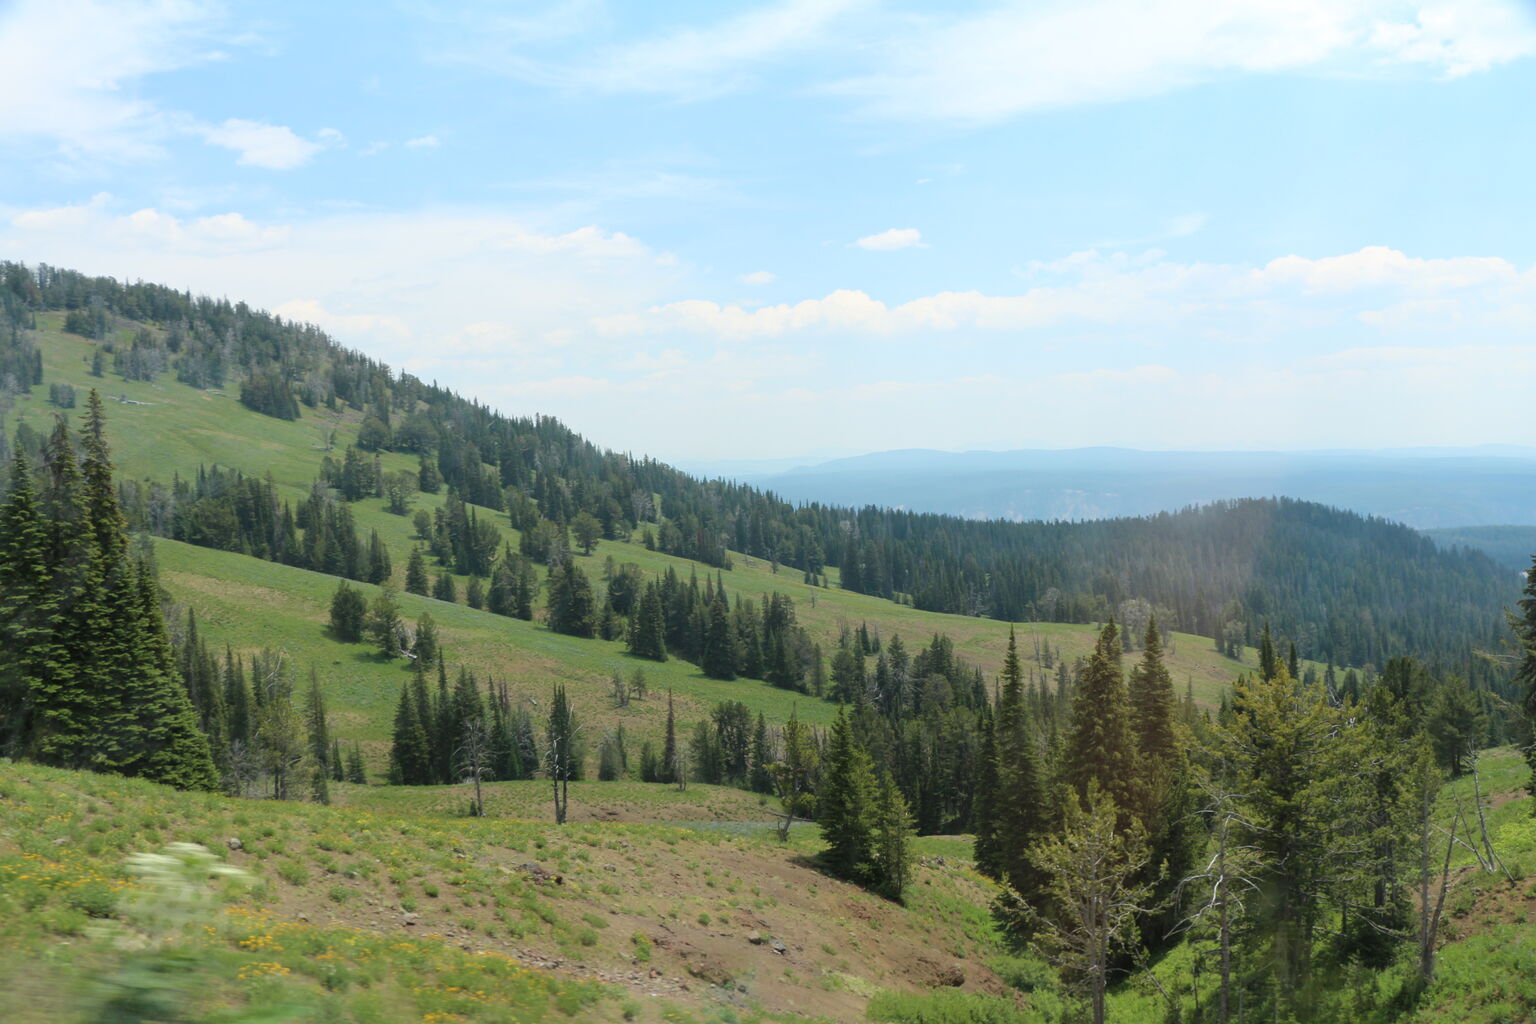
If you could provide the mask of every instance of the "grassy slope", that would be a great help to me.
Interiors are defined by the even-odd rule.
[[[134,781],[25,766],[0,767],[0,986],[37,996],[25,1004],[35,1020],[67,1019],[96,990],[85,982],[117,973],[122,954],[91,937],[89,916],[121,911],[133,891],[119,865],[124,854],[182,840],[202,843],[258,877],[260,885],[219,912],[193,922],[194,943],[206,965],[208,990],[197,997],[213,1004],[322,1003],[328,1020],[418,1020],[432,1012],[455,1014],[445,1020],[619,1019],[625,1008],[650,1021],[852,1020],[876,988],[921,989],[950,973],[970,992],[1002,991],[986,961],[1000,953],[984,907],[991,890],[964,862],[920,862],[906,909],[816,872],[806,858],[817,844],[803,827],[787,848],[754,833],[706,832],[639,824],[572,824],[565,827],[497,820],[438,819],[416,813],[421,791],[382,801],[343,786],[344,807],[265,803],[183,794]],[[701,803],[726,807],[740,796],[694,786]]]
[[[231,393],[204,392],[179,384],[168,374],[155,384],[88,377],[91,342],[60,332],[61,314],[44,314],[37,334],[45,356],[45,385],[58,380],[138,404],[108,403],[109,433],[120,475],[167,482],[173,473],[194,476],[199,466],[216,464],[273,477],[285,498],[299,500],[317,474],[327,433],[335,431],[337,454],[355,435],[358,417],[305,409],[304,419],[287,423],[245,410]],[[675,660],[660,666],[628,658],[622,644],[569,639],[538,626],[404,594],[404,612],[412,618],[429,609],[442,629],[451,662],[513,684],[514,690],[540,701],[553,681],[564,681],[596,736],[622,725],[636,739],[659,736],[665,717],[664,689],[677,693],[680,720],[690,724],[718,700],[737,699],[779,723],[795,708],[802,719],[826,725],[834,711],[828,704],[751,681],[723,682],[707,679],[692,666]],[[377,767],[400,685],[409,675],[402,662],[383,663],[361,647],[335,643],[323,631],[333,579],[224,552],[161,541],[156,544],[165,584],[175,600],[196,610],[208,638],[247,651],[268,645],[289,652],[300,675],[316,668],[328,691],[341,739],[362,741]],[[800,619],[829,651],[841,629],[867,623],[886,638],[900,633],[912,650],[940,631],[953,639],[959,654],[991,675],[1001,666],[1009,626],[998,621],[922,612],[877,598],[807,586],[791,568],[775,574],[767,564],[738,555],[725,581],[730,592],[759,597],[777,591],[792,596]],[[1215,654],[1208,639],[1180,634],[1173,639],[1170,661],[1176,681],[1190,685],[1199,701],[1210,706],[1241,665]],[[627,542],[605,541],[580,562],[596,580],[606,558],[638,564],[647,573],[711,571],[705,567]],[[386,512],[382,501],[369,499],[352,506],[360,530],[377,529],[391,550],[399,583],[414,538],[409,520]],[[1093,627],[1067,624],[1025,624],[1019,634],[1028,664],[1038,637],[1072,660],[1091,650]],[[607,680],[615,670],[627,673],[643,665],[656,696],[622,711],[610,707]],[[44,386],[19,403],[15,415],[43,433],[52,419]],[[385,469],[415,469],[413,457],[385,453]],[[500,515],[482,509],[514,544],[517,536]],[[435,509],[444,497],[420,494],[415,507]]]

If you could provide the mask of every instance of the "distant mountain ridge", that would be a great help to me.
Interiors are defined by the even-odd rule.
[[[833,460],[776,474],[748,476],[745,481],[795,503],[813,502],[860,506],[867,504],[976,519],[1035,520],[1084,520],[1146,515],[1224,500],[1283,496],[1321,503],[1426,529],[1502,524],[1536,526],[1536,447],[1489,445],[1466,449],[1442,448],[1276,452],[1216,451],[1152,451],[1105,447],[1053,450],[945,452],[921,449],[897,450]]]

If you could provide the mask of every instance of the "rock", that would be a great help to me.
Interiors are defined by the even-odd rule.
[[[417,919],[414,913],[407,912],[402,915],[402,922],[403,926],[410,927],[417,925]]]
[[[776,938],[769,943],[769,945],[776,954],[783,955],[787,952],[787,948],[783,942]]]
[[[307,923],[311,920],[308,915],[303,913],[298,914],[298,920]]]
[[[749,942],[756,945],[760,945],[763,943],[764,939],[760,932],[756,930],[753,930],[748,933],[746,937]]]
[[[244,849],[243,843],[238,837],[230,837],[226,840],[226,844],[229,849],[233,851],[240,851]]]
[[[52,845],[59,847],[68,845],[69,840],[65,837],[59,837],[52,841]]]

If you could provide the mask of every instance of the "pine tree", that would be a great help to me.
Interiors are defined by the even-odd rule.
[[[367,773],[360,745],[355,744],[347,756],[346,769],[346,782],[354,784],[363,785],[367,784]]]
[[[972,830],[975,836],[973,857],[978,871],[992,878],[1002,877],[1001,852],[998,826],[997,805],[1000,798],[998,788],[998,755],[994,719],[989,708],[984,707],[978,717],[978,761],[972,808]]]
[[[705,675],[722,680],[732,680],[736,678],[736,666],[738,654],[735,631],[723,599],[718,599],[709,605],[707,624],[700,666]]]
[[[586,638],[595,637],[597,621],[595,601],[589,579],[572,558],[568,558],[551,570],[549,578],[549,626],[554,632]]]
[[[1163,662],[1161,639],[1154,617],[1149,620],[1145,635],[1141,662],[1130,673],[1128,690],[1131,732],[1139,758],[1138,780],[1144,792],[1138,806],[1144,827],[1154,829],[1153,810],[1160,801],[1176,767],[1179,751],[1174,729],[1175,699],[1171,676]]]
[[[312,669],[306,697],[305,715],[312,766],[311,794],[315,801],[322,804],[330,804],[330,798],[328,782],[331,776],[333,754],[328,725],[326,708],[317,673]]]
[[[772,777],[770,769],[771,762],[767,726],[763,712],[758,713],[753,734],[751,753],[751,770],[749,782],[752,791],[762,794],[772,793]]]
[[[1004,663],[995,730],[996,762],[993,837],[995,848],[990,854],[999,876],[1027,900],[1034,900],[1035,873],[1027,861],[1027,849],[1045,832],[1049,819],[1044,780],[1025,692],[1022,667],[1012,629]]]
[[[413,547],[408,560],[404,588],[407,593],[423,596],[428,595],[429,578],[423,554],[419,547]]]
[[[391,583],[385,582],[370,605],[366,623],[367,631],[381,654],[387,658],[394,658],[399,652],[400,615],[398,599]]]
[[[875,814],[878,795],[872,760],[868,752],[853,734],[845,709],[840,708],[832,727],[818,801],[817,822],[828,848],[824,856],[829,868],[835,873],[857,881],[867,880],[872,874],[872,860],[875,836]]]
[[[330,624],[336,639],[353,644],[362,640],[367,612],[367,602],[363,594],[344,580],[340,580],[333,596],[330,607]]]
[[[1532,555],[1532,568],[1527,571],[1523,597],[1516,603],[1520,613],[1510,615],[1509,622],[1515,637],[1519,660],[1515,676],[1515,683],[1523,688],[1522,708],[1529,728],[1536,733],[1536,555]],[[1531,793],[1536,794],[1536,743],[1525,746],[1525,757],[1532,772],[1527,787]]]
[[[1111,799],[1121,815],[1129,815],[1135,805],[1136,763],[1121,667],[1122,648],[1114,621],[1110,620],[1102,630],[1095,648],[1080,676],[1074,697],[1063,765],[1065,781],[1078,798],[1086,798],[1090,785],[1096,785],[1103,794]]]
[[[441,653],[434,621],[429,613],[423,612],[416,625],[413,653],[421,671],[427,671],[440,661]]]
[[[428,784],[432,773],[427,734],[420,717],[420,699],[418,694],[413,693],[411,684],[403,684],[394,720],[393,739],[390,757],[390,781],[397,784],[414,785]],[[419,676],[416,685],[421,686]]]
[[[561,825],[566,821],[568,810],[568,782],[581,777],[581,752],[579,744],[579,727],[569,704],[564,687],[557,685],[554,689],[549,720],[546,729],[545,769],[552,785],[556,823]]]
[[[1260,679],[1266,682],[1274,680],[1279,675],[1279,660],[1272,638],[1268,622],[1265,622],[1262,628],[1260,647]]]
[[[647,585],[639,604],[639,609],[630,633],[629,651],[636,656],[658,661],[665,661],[667,657],[665,638],[665,621],[659,587],[653,583]]]
[[[674,704],[672,690],[668,688],[668,704],[664,743],[657,781],[664,783],[671,783],[675,781],[678,761],[678,750]]]
[[[900,902],[910,877],[912,821],[906,802],[889,772],[882,771],[873,816],[874,834],[872,850],[873,872],[873,889],[885,898]]]
[[[38,692],[50,685],[50,678],[69,674],[61,659],[57,634],[58,611],[52,589],[53,572],[48,563],[48,526],[40,509],[29,462],[24,448],[18,445],[12,458],[9,494],[0,509],[0,651],[6,652],[0,666],[0,752],[13,757],[29,753],[34,741],[34,707]]]

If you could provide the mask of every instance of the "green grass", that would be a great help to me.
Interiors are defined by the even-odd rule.
[[[198,992],[191,1019],[296,1005],[320,1020],[618,1020],[618,990],[591,980],[595,969],[612,974],[656,967],[670,979],[698,966],[698,951],[723,960],[708,972],[746,988],[757,973],[797,963],[804,975],[775,1005],[737,1004],[738,1021],[799,1020],[787,1005],[814,1006],[828,994],[807,943],[837,934],[839,993],[862,993],[894,982],[884,951],[895,942],[910,950],[941,948],[977,966],[1000,953],[991,934],[975,932],[974,917],[991,888],[968,874],[917,868],[917,884],[935,895],[903,909],[820,874],[807,860],[819,845],[805,830],[786,848],[763,836],[715,834],[650,825],[440,818],[391,792],[368,791],[376,806],[274,803],[181,793],[134,780],[0,762],[0,986],[32,1015],[6,1019],[76,1021],[93,1013],[92,999],[144,966],[102,930],[129,911],[142,889],[122,866],[126,855],[189,840],[223,855],[254,878],[254,886],[229,891],[179,931],[167,948]],[[724,1020],[700,982],[673,1019],[647,1014],[643,1020]],[[792,961],[746,938],[756,928],[793,944]],[[525,966],[527,949],[581,967],[547,972]],[[726,794],[695,786],[704,807]],[[340,786],[344,800],[360,791]]]

